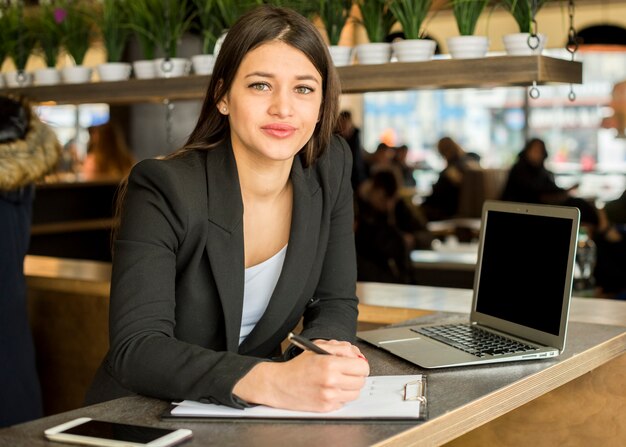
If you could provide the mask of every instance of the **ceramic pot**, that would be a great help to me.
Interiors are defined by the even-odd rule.
[[[49,68],[38,69],[34,71],[34,81],[35,85],[56,85],[61,83],[61,74],[57,69],[52,67],[47,67]]]
[[[355,46],[355,50],[357,55],[358,64],[384,64],[389,62],[391,57],[391,43],[368,43]]]
[[[547,40],[547,36],[541,33],[531,39],[530,33],[515,33],[513,34],[508,34],[503,36],[503,41],[507,54],[516,56],[519,55],[540,55],[545,47]]]
[[[489,39],[485,36],[456,36],[454,37],[449,37],[447,40],[448,49],[452,58],[459,59],[468,59],[485,57],[489,46]]]
[[[92,73],[92,68],[80,65],[78,66],[72,66],[61,69],[61,75],[63,82],[67,84],[76,83],[85,83],[90,82]]]
[[[33,81],[33,74],[23,71],[9,71],[4,74],[7,87],[14,88],[24,87],[32,85]]]
[[[156,73],[154,60],[137,60],[132,63],[134,76],[138,79],[151,79],[156,77]]]
[[[329,46],[329,52],[333,61],[334,65],[337,67],[343,66],[347,66],[351,64],[352,54],[353,47],[345,46],[331,45],[333,46]]]
[[[156,75],[156,77],[163,78],[178,77],[188,75],[191,68],[191,60],[184,58],[170,58],[168,61],[164,58],[159,58],[154,60],[154,64]]]
[[[131,72],[131,64],[127,63],[119,62],[109,62],[97,66],[97,70],[101,81],[115,81],[128,80],[130,76]]]
[[[409,39],[405,40],[400,40],[392,43],[392,49],[399,62],[404,62],[427,61],[432,59],[436,48],[436,43],[434,40],[426,39]]]
[[[194,73],[200,75],[210,75],[213,70],[215,60],[214,55],[210,54],[199,54],[191,57],[192,65]]]

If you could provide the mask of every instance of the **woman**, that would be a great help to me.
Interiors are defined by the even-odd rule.
[[[85,179],[91,180],[105,177],[122,178],[127,175],[135,161],[128,149],[123,137],[120,132],[119,128],[109,122],[101,125],[89,127],[88,131],[90,136],[87,154],[83,162],[82,168],[82,172]]]
[[[542,139],[534,138],[528,141],[523,149],[518,155],[518,159],[511,169],[502,196],[502,200],[530,203],[578,207],[581,212],[581,222],[592,225],[594,228],[600,224],[601,218],[596,208],[591,204],[583,199],[572,197],[569,193],[578,186],[567,189],[560,188],[555,182],[554,175],[545,166],[545,160],[549,157],[545,144]],[[606,230],[606,219],[602,219],[602,230]]]
[[[135,393],[167,399],[190,399],[242,408],[253,403],[298,410],[330,411],[357,397],[369,372],[367,361],[350,342],[355,338],[357,310],[350,153],[345,141],[331,137],[337,114],[339,84],[323,40],[309,21],[291,10],[264,6],[247,13],[231,28],[218,56],[197,125],[185,146],[166,160],[147,160],[136,165],[129,177],[119,231],[114,247],[110,318],[110,348],[86,400],[95,402]],[[334,355],[321,355],[305,352],[281,363],[269,360],[280,353],[280,344],[303,316],[303,334]]]

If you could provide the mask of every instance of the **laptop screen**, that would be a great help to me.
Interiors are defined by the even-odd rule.
[[[477,284],[476,311],[491,316],[555,335],[559,334],[566,282],[571,239],[573,230],[572,226],[576,224],[572,219],[489,210],[486,216],[481,267]]]

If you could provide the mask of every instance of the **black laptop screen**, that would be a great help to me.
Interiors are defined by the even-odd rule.
[[[559,333],[572,227],[574,223],[571,219],[494,211],[489,211],[486,222],[481,270],[478,285],[476,308],[478,312],[532,328],[555,335]]]

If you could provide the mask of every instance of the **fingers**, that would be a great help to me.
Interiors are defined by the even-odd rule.
[[[317,339],[319,340],[314,340],[314,343],[334,355],[344,357],[358,358],[366,360],[365,356],[361,352],[359,348],[349,343],[349,342],[333,340],[321,340]]]

